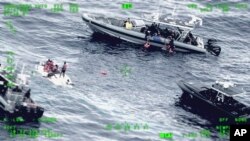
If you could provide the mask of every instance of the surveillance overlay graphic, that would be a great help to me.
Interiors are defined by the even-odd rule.
[[[249,141],[250,131],[250,33],[250,0],[245,0],[0,0],[0,137],[1,141],[131,141]]]

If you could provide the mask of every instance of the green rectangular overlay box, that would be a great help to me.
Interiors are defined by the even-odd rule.
[[[122,5],[122,9],[131,9],[133,6],[133,4],[131,3],[123,3]]]

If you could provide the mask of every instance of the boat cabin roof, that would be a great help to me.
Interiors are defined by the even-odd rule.
[[[216,82],[216,83],[212,85],[212,89],[216,90],[217,91],[226,96],[230,97],[238,95],[243,93],[242,89],[235,87],[235,84],[234,84],[230,82]]]

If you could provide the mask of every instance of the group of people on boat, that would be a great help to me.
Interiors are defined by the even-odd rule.
[[[169,41],[166,45],[165,47],[167,51],[167,52],[172,54],[173,53],[175,48],[174,44],[174,40],[176,37],[176,33],[174,31],[168,30],[166,27],[165,30],[163,30],[159,27],[159,23],[158,26],[155,22],[150,26],[146,25],[146,27],[140,31],[145,33],[145,37],[146,43],[144,44],[144,48],[147,49],[150,47],[150,42],[149,42],[151,37],[160,37],[167,38]]]
[[[190,31],[186,37],[183,42],[188,44],[195,45],[195,46],[198,45],[197,38],[197,36],[195,39],[192,33]]]
[[[61,69],[61,70],[60,72],[59,67],[56,63],[55,65],[54,62],[52,60],[48,59],[44,65],[44,71],[48,73],[48,77],[51,77],[55,75],[56,74],[60,74],[60,78],[62,74],[64,78],[65,74],[67,68],[67,64],[65,61]]]
[[[145,34],[145,38],[146,42],[144,45],[144,49],[148,49],[151,46],[149,41],[153,39],[154,41],[161,40],[161,37],[169,40],[166,43],[166,45],[164,50],[167,50],[168,53],[174,53],[175,48],[174,44],[174,40],[177,40],[182,32],[182,30],[177,31],[169,29],[167,27],[164,29],[160,28],[160,23],[153,22],[151,25],[146,25],[146,26],[141,28],[140,32]],[[192,45],[198,45],[197,40],[197,38],[194,38],[193,34],[190,31],[183,42]],[[130,19],[129,17],[124,23],[123,27],[124,26],[127,29],[131,30],[133,28],[133,24]]]
[[[157,36],[165,38],[169,38],[167,37],[172,36],[172,38],[176,39],[179,35],[181,33],[168,29],[167,27],[164,29],[160,28],[160,24],[156,24],[154,21],[151,25],[152,26],[146,25],[146,27],[141,28],[141,31],[139,32],[145,33],[145,38],[150,35],[151,36]]]

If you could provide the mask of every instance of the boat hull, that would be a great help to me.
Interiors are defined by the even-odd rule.
[[[122,27],[118,27],[107,23],[101,22],[91,18],[86,14],[83,14],[82,18],[94,32],[99,32],[104,33],[117,38],[130,42],[137,44],[144,45],[145,43],[145,35],[144,33],[140,33],[132,30],[128,30]],[[205,48],[198,47],[180,42],[176,41],[174,43],[176,47],[175,50],[178,51],[183,52],[187,52],[206,53],[207,52]],[[167,43],[169,43],[169,40],[165,38],[154,36],[152,37],[150,37],[150,41],[151,45],[156,47],[165,48]]]
[[[235,119],[240,117],[242,118],[246,118],[247,120],[247,122],[242,124],[248,124],[250,123],[250,119],[249,115],[247,116],[238,116],[231,113],[230,112],[230,111],[223,110],[222,108],[218,107],[212,103],[213,102],[207,100],[200,94],[199,93],[199,88],[197,88],[189,84],[182,81],[181,81],[177,83],[180,88],[182,89],[183,93],[181,97],[181,102],[192,106],[192,108],[196,108],[199,112],[200,113],[206,114],[206,116],[209,116],[215,118],[213,121],[219,121],[219,118],[224,117],[228,118],[228,121],[225,123],[235,124],[239,124],[235,122]],[[212,113],[214,114],[209,114]]]

